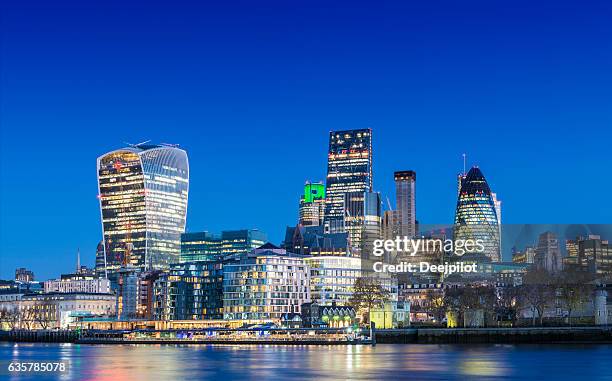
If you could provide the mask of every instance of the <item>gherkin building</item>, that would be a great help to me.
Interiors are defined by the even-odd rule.
[[[484,249],[482,253],[492,261],[497,262],[501,261],[500,244],[500,234],[499,223],[491,191],[481,170],[477,167],[473,167],[466,175],[462,177],[458,198],[454,225],[454,239],[456,244],[460,240],[481,240]]]

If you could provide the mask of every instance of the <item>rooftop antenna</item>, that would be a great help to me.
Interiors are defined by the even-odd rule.
[[[462,154],[463,160],[463,173],[465,176],[466,172],[466,153],[464,153]]]
[[[77,248],[77,255],[76,272],[79,273],[80,271],[80,248]]]

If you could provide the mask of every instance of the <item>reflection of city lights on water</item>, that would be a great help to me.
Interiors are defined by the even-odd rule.
[[[466,360],[460,364],[459,370],[461,374],[472,376],[501,376],[505,374],[505,369],[499,366],[497,362],[489,360]]]

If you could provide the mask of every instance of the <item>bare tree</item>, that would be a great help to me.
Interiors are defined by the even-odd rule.
[[[444,295],[439,291],[428,289],[425,294],[426,300],[425,311],[430,314],[433,315],[437,322],[440,322],[444,319],[447,307],[444,302]]]
[[[594,287],[590,282],[593,278],[588,273],[567,270],[562,273],[558,279],[558,294],[561,301],[568,312],[568,322],[571,327],[572,321],[572,312],[582,308],[589,302],[592,295]]]
[[[361,312],[365,323],[369,322],[370,313],[373,308],[384,308],[384,304],[390,299],[390,292],[384,288],[378,279],[367,277],[360,277],[355,282],[353,292],[349,301],[349,303],[358,313]]]
[[[22,309],[21,309],[20,313],[21,317],[20,322],[20,328],[24,328],[29,331],[32,327],[35,320],[35,311],[33,307],[34,306],[29,306]]]
[[[535,326],[536,318],[539,318],[539,324],[543,325],[543,319],[546,308],[553,304],[555,295],[555,288],[552,276],[544,270],[538,270],[534,269],[526,273],[524,277],[523,284],[519,288],[519,303],[522,307],[530,309],[532,313],[532,325]]]
[[[36,305],[37,308],[33,309],[33,321],[39,325],[41,329],[48,329],[50,325],[49,312],[49,306],[46,304]]]
[[[12,330],[18,327],[20,319],[20,312],[18,308],[13,308],[3,307],[0,311],[0,322],[5,323]]]

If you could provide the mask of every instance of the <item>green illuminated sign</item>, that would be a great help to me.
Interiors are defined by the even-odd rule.
[[[324,184],[320,183],[306,183],[304,190],[304,202],[313,202],[314,200],[325,199],[325,188]]]

